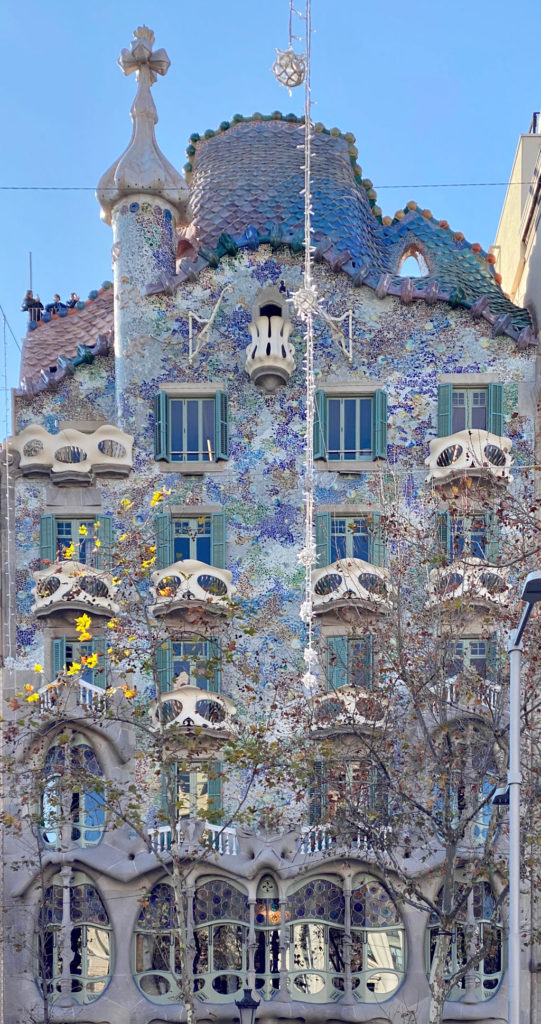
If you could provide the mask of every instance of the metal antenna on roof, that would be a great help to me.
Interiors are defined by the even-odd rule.
[[[32,253],[30,250],[29,255],[29,287],[30,291],[33,291],[33,282],[32,277],[33,279],[32,268]]]
[[[13,538],[10,509],[11,505],[10,454],[7,439],[10,434],[8,412],[8,381],[7,358],[7,341],[6,332],[7,322],[5,314],[3,314],[3,368],[5,403],[5,433],[6,441],[4,445],[5,481],[5,514],[6,558],[6,582],[7,596],[5,617],[3,621],[4,640],[6,655],[4,662],[6,668],[12,669],[14,664],[12,645],[12,625],[14,621],[13,599],[12,554],[11,547]]]

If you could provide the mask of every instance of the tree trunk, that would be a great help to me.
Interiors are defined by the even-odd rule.
[[[444,977],[445,973],[445,966],[450,947],[451,935],[440,931],[437,937],[429,978],[430,1000],[428,1024],[442,1024],[444,1005],[447,993],[447,984]]]

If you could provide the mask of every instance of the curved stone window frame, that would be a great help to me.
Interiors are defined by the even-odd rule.
[[[481,944],[483,943],[487,930],[493,930],[497,937],[496,948],[481,959],[480,963],[468,973],[478,1001],[487,1001],[499,991],[504,975],[504,966],[507,961],[507,946],[501,914],[494,922],[492,915],[494,895],[488,881],[474,883],[464,911],[463,922],[457,922],[453,928],[447,963],[452,969],[445,972],[445,979],[450,978],[460,967],[469,919]],[[440,927],[438,916],[431,914],[427,925],[425,939],[425,960],[427,976],[429,976],[436,934]],[[447,997],[450,1002],[461,1002],[466,992],[468,979],[468,974],[452,987]],[[441,898],[441,889],[437,898]]]
[[[44,992],[44,978],[46,983],[45,995],[49,1003],[54,1004],[70,995],[73,1003],[84,1005],[94,1002],[103,994],[112,977],[114,962],[114,942],[113,931],[104,901],[93,882],[82,872],[63,869],[52,877],[45,891],[35,933],[35,976],[40,992]],[[64,982],[62,976],[64,959],[69,961],[68,975]],[[64,991],[69,983],[69,992]]]
[[[104,773],[94,748],[85,735],[77,733],[70,739],[70,743],[59,745],[54,738],[45,754],[43,770],[45,780],[40,798],[40,822],[38,830],[41,843],[45,848],[58,849],[61,845],[63,826],[71,823],[70,840],[72,844],[82,848],[96,846],[101,842],[106,826],[106,799],[102,787],[92,788],[89,778],[104,779]],[[84,772],[84,782],[77,781],[80,766]],[[69,751],[71,765],[66,769],[66,755]]]
[[[345,911],[345,898],[342,881],[338,876],[321,874],[310,879],[303,879],[288,890],[287,912],[289,935],[288,962],[288,974],[290,995],[293,1000],[327,1003],[340,999],[344,991],[345,967],[344,961]]]
[[[266,1001],[271,1000],[277,996],[280,986],[280,978],[284,955],[282,930],[284,926],[284,921],[278,885],[274,877],[267,873],[261,877],[257,885],[254,912],[255,946],[254,956],[255,990],[256,996]]]
[[[195,953],[194,962],[194,989],[199,997],[206,1002],[217,1003],[230,1003],[239,998],[246,983],[248,964],[248,941],[250,914],[248,891],[240,882],[226,878],[209,876],[200,878],[194,894],[194,905],[193,916]],[[201,899],[204,892],[205,902]]]
[[[355,875],[352,881],[351,906],[351,971],[353,994],[356,1000],[363,1003],[381,1003],[394,996],[405,979],[407,971],[407,948],[405,924],[395,903],[382,882],[374,876],[363,872]],[[392,907],[396,915],[391,923],[384,923]],[[370,902],[362,899],[360,894],[369,887]],[[370,959],[380,959],[380,963],[368,964]]]
[[[138,988],[149,1001],[156,1004],[169,1004],[180,1001],[180,953],[179,938],[173,887],[163,879],[151,888],[136,921],[132,943],[134,980]],[[148,922],[148,927],[142,926]]]

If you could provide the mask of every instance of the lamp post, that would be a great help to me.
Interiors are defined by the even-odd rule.
[[[535,603],[541,601],[541,571],[537,570],[527,576],[522,593],[522,599],[526,604],[517,629],[511,632],[508,649],[510,665],[509,751],[508,785],[509,797],[509,926],[508,949],[508,1024],[519,1024],[520,1018],[520,787],[521,783],[520,762],[521,655],[522,649],[521,639]]]
[[[239,1013],[239,1018],[240,1024],[254,1024],[255,1016],[256,1011],[260,1004],[260,1002],[253,999],[250,988],[245,988],[243,998],[239,1001],[235,1001],[235,1005],[237,1006]]]

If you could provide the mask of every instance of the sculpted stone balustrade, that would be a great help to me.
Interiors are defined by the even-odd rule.
[[[377,690],[368,690],[364,687],[352,686],[343,686],[312,698],[312,723],[311,727],[314,732],[325,732],[354,730],[365,725],[372,727],[383,724],[386,706],[388,702],[385,696],[379,694]]]
[[[471,605],[504,605],[507,600],[509,589],[507,568],[490,565],[484,559],[472,558],[467,560],[458,560],[445,567],[432,570],[430,575],[427,604],[433,606],[460,599]]]
[[[510,469],[514,460],[511,454],[512,443],[510,439],[501,437],[484,430],[477,429],[460,431],[449,436],[436,438],[430,442],[430,454],[424,463],[429,469],[427,482],[443,483],[464,475],[511,482]]]
[[[187,559],[178,561],[163,569],[152,573],[151,595],[154,603],[152,611],[156,615],[164,615],[181,608],[193,606],[207,608],[214,612],[226,612],[235,589],[232,585],[232,574],[227,570],[217,568],[196,560]]]
[[[313,602],[314,612],[322,612],[332,608],[341,607],[353,604],[372,611],[379,610],[385,611],[390,609],[390,597],[391,591],[389,570],[355,558],[347,558],[335,562],[325,567],[315,570],[312,574]]]
[[[43,570],[34,573],[35,586],[31,589],[35,602],[32,610],[38,617],[67,608],[86,611],[90,614],[107,615],[117,615],[120,606],[114,601],[114,587],[111,574],[107,572],[76,561],[67,560],[52,565]]]
[[[274,392],[280,385],[288,382],[295,368],[294,354],[295,350],[293,344],[288,341],[293,325],[277,315],[269,316],[262,315],[248,325],[252,340],[246,348],[246,369],[254,384],[258,384],[268,393]]]
[[[111,425],[102,425],[90,434],[70,427],[52,435],[40,425],[31,425],[7,442],[8,452],[17,454],[19,458],[19,467],[23,474],[46,473],[55,481],[85,481],[95,474],[127,476],[133,468],[133,437]]]

